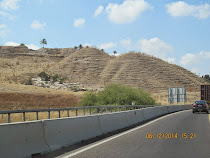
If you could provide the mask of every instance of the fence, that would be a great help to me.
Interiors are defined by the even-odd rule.
[[[88,115],[96,114],[106,112],[106,113],[111,112],[109,113],[120,111],[124,111],[138,109],[146,107],[152,107],[155,105],[122,105],[118,106],[95,106],[77,107],[69,108],[51,109],[42,109],[24,110],[14,110],[4,111],[0,111],[0,114],[7,114],[8,116],[8,123],[11,123],[11,114],[12,114],[22,113],[24,123],[26,120],[26,113],[36,113],[36,120],[39,120],[39,113],[42,112],[48,112],[48,119],[52,118],[50,116],[51,112],[58,112],[58,117],[61,118],[61,113],[62,111],[66,111],[67,113],[67,117],[71,117],[69,111],[75,111],[75,116],[78,116],[78,111],[81,110],[83,111],[83,116]]]

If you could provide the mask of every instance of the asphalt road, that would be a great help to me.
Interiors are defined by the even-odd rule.
[[[191,110],[186,110],[181,112],[175,113],[161,117],[157,119],[130,130],[113,136],[100,141],[78,149],[65,154],[60,156],[66,158],[70,157],[79,158],[145,158],[206,158],[210,158],[210,115],[205,113],[199,113],[193,114]]]

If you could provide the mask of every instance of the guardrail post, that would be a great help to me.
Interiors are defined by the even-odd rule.
[[[23,120],[25,123],[25,112],[23,112]]]
[[[106,114],[107,112],[107,106],[106,108]]]
[[[69,118],[69,110],[67,110],[67,115]]]
[[[85,108],[83,106],[83,114],[85,117]]]
[[[38,112],[36,112],[36,116],[37,120],[39,119],[38,116]]]
[[[90,116],[91,114],[91,107],[90,109]]]
[[[48,111],[48,119],[50,119],[50,111]]]
[[[59,119],[60,117],[60,109],[59,111]]]
[[[10,123],[11,122],[10,117],[10,113],[8,113],[8,123]]]
[[[76,115],[77,117],[77,113],[78,109],[76,109]]]
[[[110,112],[112,113],[112,106]]]
[[[115,108],[115,113],[117,110],[115,106]]]

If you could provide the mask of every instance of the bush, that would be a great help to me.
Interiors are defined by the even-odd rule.
[[[59,81],[58,80],[59,76],[56,74],[53,76],[52,75],[53,82]]]
[[[42,71],[39,75],[38,73],[39,78],[40,76],[42,80],[46,81],[50,81],[50,77],[51,78],[47,73],[43,72]]]
[[[80,106],[94,106],[97,100],[97,97],[95,93],[94,92],[90,92],[85,94],[84,95],[81,100],[80,102]]]
[[[88,106],[107,105],[131,105],[133,101],[135,104],[136,105],[152,105],[156,104],[155,100],[151,97],[149,93],[146,92],[142,89],[137,89],[127,86],[119,84],[111,84],[107,86],[106,86],[104,90],[98,93],[95,93],[91,92],[84,95],[81,100],[80,105],[83,106]]]
[[[60,78],[59,84],[63,84],[66,79],[67,78]]]
[[[29,78],[25,83],[25,85],[32,85],[32,78]]]

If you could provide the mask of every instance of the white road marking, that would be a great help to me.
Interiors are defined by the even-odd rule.
[[[95,144],[89,146],[80,150],[70,154],[62,157],[63,158],[69,158],[73,156],[77,155],[83,152],[95,147],[107,142],[122,136],[129,133],[144,127],[153,123],[160,120],[172,115],[178,114],[179,113],[187,111],[185,110],[183,111],[177,112],[163,116],[147,123],[145,124],[130,130],[126,131],[122,133],[112,137],[99,142]],[[210,114],[209,117],[210,119]],[[60,157],[59,155],[58,157]]]
[[[210,113],[209,115],[209,123],[210,121]]]

